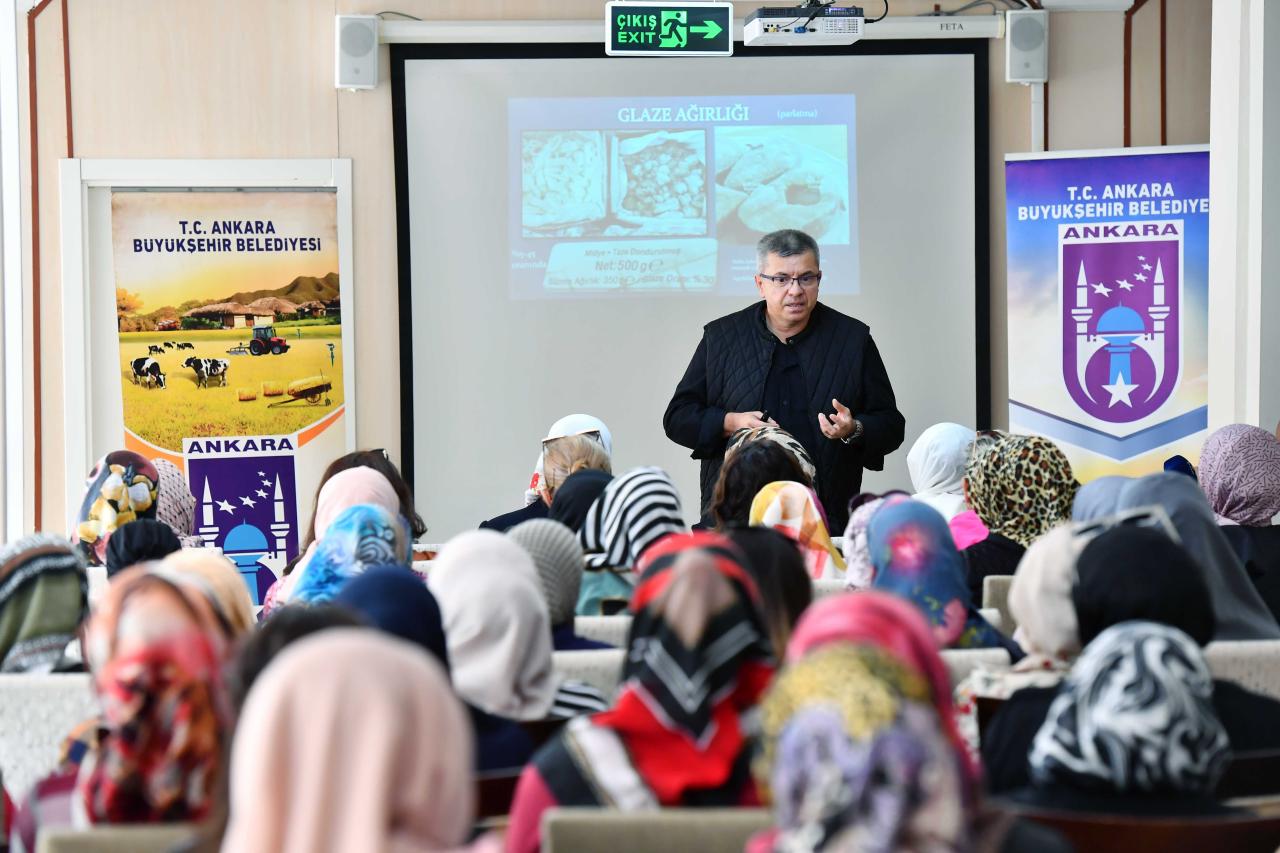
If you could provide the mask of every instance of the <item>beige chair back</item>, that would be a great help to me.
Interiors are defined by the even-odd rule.
[[[1280,701],[1280,640],[1257,640],[1253,641],[1218,641],[1210,643],[1205,649],[1205,657],[1214,678],[1232,682],[1253,691]]]
[[[984,607],[979,609],[979,613],[985,620],[999,631],[1006,636],[1010,636],[1012,632],[1006,629],[1006,623],[1003,614],[996,608],[988,608]]]
[[[606,643],[616,648],[625,649],[627,645],[627,641],[632,619],[631,615],[616,615],[614,616],[577,616],[574,620],[574,629],[576,634],[584,638]]]
[[[741,853],[751,836],[772,826],[772,815],[768,810],[750,808],[664,809],[656,811],[631,812],[594,808],[556,808],[545,813],[542,820],[542,850],[546,853],[586,853],[590,851],[607,851],[611,853],[651,853],[655,851],[696,851],[700,853]]]
[[[1009,610],[1008,604],[1009,590],[1012,583],[1013,575],[1005,576],[988,576],[984,578],[982,608],[993,608],[1000,611],[1004,625],[1008,628],[1010,634],[1017,629],[1017,625]]]
[[[572,680],[586,683],[598,689],[608,698],[612,698],[616,692],[619,685],[626,653],[624,649],[572,651],[553,652],[553,668],[557,676],[564,680]]]
[[[989,670],[1007,669],[1012,663],[1008,651],[1000,648],[993,649],[944,649],[940,654],[947,667],[953,689],[975,669],[980,667]]]
[[[813,597],[815,601],[831,596],[841,594],[848,591],[845,586],[845,581],[841,579],[816,579],[812,581],[813,589]]]
[[[0,772],[5,786],[15,799],[22,798],[30,787],[55,768],[61,743],[76,725],[98,714],[99,710],[89,674],[34,674],[0,675]]]
[[[41,828],[36,849],[37,853],[166,853],[189,838],[196,829],[194,824],[170,824],[166,825],[129,825],[99,826],[83,830],[52,828]]]

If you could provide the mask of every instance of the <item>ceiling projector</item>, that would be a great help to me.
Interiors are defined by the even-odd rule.
[[[810,5],[790,7],[763,7],[748,15],[744,27],[744,45],[749,46],[801,46],[850,45],[863,36],[864,14],[860,6]]]

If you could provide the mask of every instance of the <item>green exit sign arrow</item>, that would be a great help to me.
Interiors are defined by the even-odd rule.
[[[733,4],[729,2],[697,2],[657,5],[629,2],[609,2],[606,6],[606,54],[612,56],[730,56],[733,52]]]

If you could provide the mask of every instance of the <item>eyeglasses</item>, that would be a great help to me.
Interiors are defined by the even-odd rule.
[[[759,278],[770,283],[781,289],[788,289],[792,283],[800,285],[804,289],[809,290],[817,287],[822,277],[822,272],[816,273],[807,273],[797,276],[759,274]]]
[[[544,449],[549,445],[564,438],[579,436],[584,436],[590,438],[603,447],[604,444],[601,432],[597,429],[593,429],[567,435],[548,438],[542,440],[542,445]]]

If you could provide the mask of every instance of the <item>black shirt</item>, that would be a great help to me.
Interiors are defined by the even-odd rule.
[[[763,410],[784,429],[799,441],[812,458],[816,458],[817,448],[814,421],[817,415],[807,410],[807,394],[801,364],[793,343],[799,336],[795,336],[784,343],[780,340],[776,340],[773,356],[765,384],[762,402]]]

